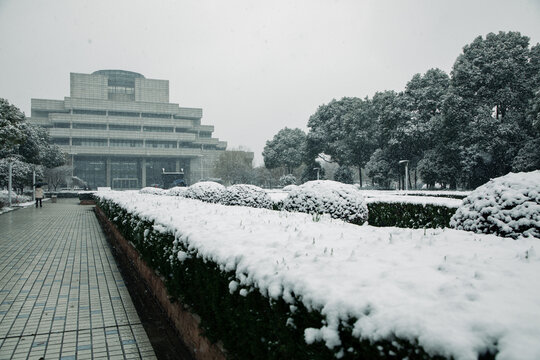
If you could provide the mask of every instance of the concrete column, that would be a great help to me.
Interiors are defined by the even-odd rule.
[[[178,172],[180,171],[180,162],[177,158],[175,165],[175,171]]]
[[[111,160],[109,156],[106,160],[106,181],[107,187],[112,187],[111,170]]]
[[[144,157],[141,162],[142,172],[142,184],[141,184],[143,188],[147,186],[146,183],[146,160]]]

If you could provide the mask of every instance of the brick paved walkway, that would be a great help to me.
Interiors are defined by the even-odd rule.
[[[94,358],[125,359],[154,359],[155,355],[132,302],[91,206],[78,205],[78,200],[59,199],[58,203],[44,202],[43,208],[30,207],[0,215],[0,359],[86,359]]]

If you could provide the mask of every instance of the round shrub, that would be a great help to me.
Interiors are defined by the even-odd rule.
[[[187,191],[187,187],[173,187],[169,189],[164,191],[164,195],[171,196],[184,196],[185,192]]]
[[[262,189],[254,185],[238,184],[227,188],[223,196],[221,203],[227,205],[237,205],[261,208],[265,208],[272,209],[272,201],[268,194]]]
[[[279,185],[283,187],[285,186],[297,184],[296,183],[297,180],[295,176],[291,174],[286,174],[288,175],[284,175],[279,178]]]
[[[512,173],[493,179],[476,189],[467,196],[450,221],[450,226],[456,229],[465,230],[480,233],[489,233],[516,239],[521,236],[531,236],[540,238],[540,170],[530,172]]]
[[[225,191],[225,187],[217,182],[207,181],[202,181],[204,182],[199,182],[188,187],[184,193],[184,197],[203,201],[213,203],[220,203]]]
[[[313,214],[328,214],[333,218],[339,219],[356,224],[362,224],[367,221],[368,215],[368,209],[365,201],[360,191],[353,186],[333,181],[325,180],[307,182],[291,190],[288,196],[283,202],[283,210],[303,212]]]
[[[165,190],[161,189],[162,188],[150,187],[146,187],[139,190],[139,193],[143,194],[162,195],[165,193]]]

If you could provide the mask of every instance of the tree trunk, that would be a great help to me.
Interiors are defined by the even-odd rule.
[[[359,172],[359,178],[360,188],[364,187],[363,186],[362,177],[362,168],[359,164],[358,166]]]

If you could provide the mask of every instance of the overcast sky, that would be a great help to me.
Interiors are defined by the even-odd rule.
[[[203,108],[202,124],[215,125],[214,136],[228,142],[228,148],[247,148],[255,153],[256,164],[262,164],[262,151],[266,142],[284,127],[307,129],[307,121],[320,105],[345,96],[372,97],[376,91],[391,90],[401,91],[413,75],[437,67],[449,72],[462,47],[478,36],[500,31],[518,31],[531,38],[531,45],[540,42],[540,0],[453,0],[449,1],[419,0],[412,1],[314,0],[227,0],[118,1],[114,0],[0,0],[0,97],[6,98],[30,116],[30,98],[62,99],[69,94],[69,72],[88,73],[102,69],[121,69],[142,73],[146,78],[170,80],[170,102],[187,107]]]

